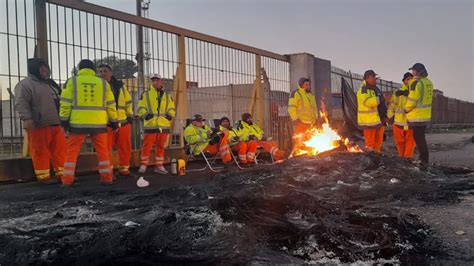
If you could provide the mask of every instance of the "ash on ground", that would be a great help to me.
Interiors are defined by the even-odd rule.
[[[139,189],[132,185],[136,180],[121,180],[113,187],[102,188],[96,184],[97,180],[79,182],[75,188],[63,189],[58,186],[47,186],[18,184],[5,186],[0,189],[0,264],[119,265],[179,264],[183,263],[208,264],[343,263],[393,263],[428,264],[435,261],[468,262],[474,260],[472,253],[456,257],[443,246],[443,242],[412,210],[418,207],[456,204],[464,194],[474,195],[474,176],[467,170],[435,166],[425,173],[401,158],[370,153],[348,153],[341,152],[321,157],[296,157],[281,164],[206,177],[204,173],[196,178],[209,178],[202,182],[166,187],[154,184],[160,177],[150,177],[151,187]],[[181,180],[192,177],[174,177],[177,185]]]

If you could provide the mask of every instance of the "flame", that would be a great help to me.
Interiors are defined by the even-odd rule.
[[[302,136],[295,136],[306,139],[303,143],[303,147],[302,147],[294,152],[294,155],[309,155],[314,156],[326,151],[329,151],[337,148],[344,144],[349,152],[361,152],[362,150],[356,145],[350,143],[349,139],[341,137],[335,130],[330,127],[327,117],[324,113],[320,113],[321,117],[323,117],[325,122],[323,123],[321,128],[312,128]]]

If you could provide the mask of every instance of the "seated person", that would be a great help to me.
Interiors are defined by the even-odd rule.
[[[240,163],[244,164],[251,163],[255,161],[255,155],[258,145],[256,140],[242,141],[240,138],[241,132],[237,129],[236,129],[231,126],[230,121],[227,117],[223,117],[220,121],[220,132],[228,132],[229,138],[229,145],[233,150],[237,151]]]
[[[221,156],[224,163],[230,162],[232,159],[229,148],[228,143],[228,133],[222,132],[213,131],[208,127],[204,123],[205,119],[203,119],[201,115],[197,114],[192,118],[192,123],[185,128],[184,133],[184,137],[186,141],[190,146],[191,150],[195,155],[199,155],[201,152],[208,153],[214,156],[214,155],[218,154]]]
[[[264,133],[262,129],[257,125],[253,123],[251,114],[245,112],[242,116],[242,120],[240,123],[239,130],[241,133],[241,141],[253,141],[251,140],[257,141],[258,146],[262,147],[265,151],[270,153],[273,156],[274,160],[279,160],[283,159],[285,152],[277,148],[274,144],[267,140],[267,138]]]

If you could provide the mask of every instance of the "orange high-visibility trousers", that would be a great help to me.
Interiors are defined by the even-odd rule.
[[[50,126],[42,128],[36,128],[26,129],[28,136],[29,148],[32,159],[35,174],[38,180],[45,180],[50,178],[50,166],[52,163],[56,178],[60,179],[63,174],[63,170],[66,151],[66,139],[64,131],[62,127],[58,125],[59,126]]]
[[[224,137],[221,138],[219,143],[214,144],[210,145],[207,145],[203,152],[209,153],[213,155],[219,154],[221,157],[223,162],[225,163],[231,161],[232,159],[230,152],[230,149],[228,145],[228,132],[224,132]]]
[[[238,152],[239,161],[244,164],[250,162],[250,163],[255,161],[255,156],[258,146],[258,145],[257,141],[253,140],[246,142],[240,142],[232,146],[232,149]]]
[[[306,140],[307,136],[306,137],[307,132],[311,129],[311,124],[307,124],[302,122],[296,122],[294,126],[293,141],[293,150],[297,150],[302,146],[304,141]]]
[[[72,185],[74,182],[74,177],[77,159],[78,156],[83,143],[85,141],[87,134],[82,134],[70,133],[67,142],[67,146],[66,159],[64,165],[64,173],[62,177],[62,183],[65,185]],[[112,172],[111,163],[109,159],[109,153],[107,137],[107,133],[101,133],[97,134],[92,134],[91,139],[98,158],[99,174],[100,172],[101,182],[106,183],[112,183],[113,177]]]
[[[154,145],[156,145],[155,154],[155,160],[157,166],[162,166],[164,162],[165,150],[166,142],[167,144],[169,134],[165,133],[144,133],[144,141],[142,146],[141,157],[141,165],[148,166],[150,153]]]
[[[381,149],[383,141],[384,131],[384,127],[380,127],[378,128],[367,128],[363,130],[365,141],[365,145],[367,149],[373,150],[379,153],[381,152]]]
[[[122,127],[120,127],[115,133],[109,126],[108,131],[108,137],[109,157],[113,165],[112,159],[113,149],[115,145],[118,155],[119,159],[119,173],[123,175],[127,175],[131,172],[129,172],[131,156],[131,124],[127,124]]]
[[[271,154],[274,160],[279,160],[283,159],[284,155],[285,152],[277,148],[272,142],[268,141],[258,141],[258,146],[262,147],[264,150],[265,151]]]
[[[413,159],[414,151],[416,146],[415,141],[413,135],[413,131],[412,129],[404,130],[404,128],[400,126],[394,124],[393,127],[393,131],[394,141],[396,145],[399,156],[411,159],[412,157]]]

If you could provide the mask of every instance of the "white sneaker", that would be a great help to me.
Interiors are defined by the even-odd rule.
[[[139,169],[138,170],[139,175],[140,174],[144,174],[146,172],[147,166],[145,165],[140,165]]]
[[[162,166],[156,166],[154,169],[155,174],[156,173],[163,174],[168,174],[168,171]]]

